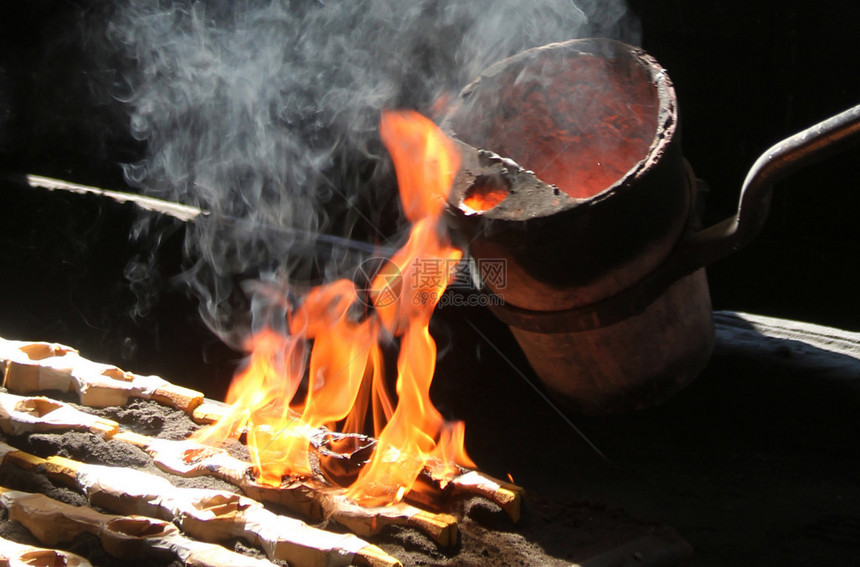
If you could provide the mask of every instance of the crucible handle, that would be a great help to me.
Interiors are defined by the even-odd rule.
[[[850,143],[860,140],[860,104],[810,127],[776,144],[763,153],[753,165],[746,177],[741,191],[737,214],[694,234],[686,243],[684,254],[690,267],[696,268],[708,265],[736,251],[747,244],[758,235],[765,222],[771,199],[773,184],[800,168],[842,150]]]

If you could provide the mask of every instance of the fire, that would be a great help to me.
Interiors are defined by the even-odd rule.
[[[462,204],[472,210],[481,212],[489,210],[493,208],[503,201],[507,197],[508,193],[502,190],[494,190],[483,194],[477,193],[470,195],[463,199]]]
[[[447,423],[430,401],[429,391],[435,368],[436,346],[429,332],[430,317],[450,278],[450,269],[461,259],[461,252],[452,246],[441,225],[441,214],[461,158],[453,144],[430,120],[414,112],[384,112],[380,126],[382,139],[394,161],[404,213],[412,225],[408,242],[384,264],[370,285],[369,299],[374,309],[361,315],[359,293],[352,281],[344,279],[311,290],[297,307],[288,310],[287,335],[266,329],[248,340],[248,366],[234,378],[226,400],[232,406],[229,415],[196,435],[198,441],[217,444],[245,430],[258,482],[278,486],[286,476],[312,475],[310,460],[311,438],[322,427],[345,432],[361,432],[371,422],[378,441],[372,456],[345,493],[361,504],[373,506],[398,502],[409,492],[422,471],[444,485],[461,466],[475,467],[465,452],[463,423]],[[387,389],[383,365],[382,340],[399,339],[395,398]],[[303,378],[308,380],[305,399],[296,399]]]
[[[510,188],[505,180],[500,176],[479,176],[468,190],[465,195],[460,205],[468,214],[472,212],[481,212],[489,210],[495,207],[505,200],[510,193]]]

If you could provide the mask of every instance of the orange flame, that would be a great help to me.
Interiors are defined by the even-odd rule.
[[[468,195],[463,199],[462,204],[472,210],[481,212],[489,210],[495,207],[507,198],[509,191],[501,188],[490,188],[480,192],[476,191]]]
[[[372,456],[346,494],[363,505],[382,505],[400,501],[411,489],[422,470],[441,483],[449,481],[461,466],[475,467],[464,450],[464,424],[446,422],[430,400],[429,391],[435,368],[436,346],[429,332],[429,322],[438,300],[449,283],[452,267],[461,259],[461,252],[452,246],[439,221],[461,157],[452,143],[430,120],[414,112],[384,112],[380,126],[381,135],[395,165],[404,213],[413,224],[408,242],[389,259],[371,283],[370,297],[374,310],[360,321],[353,314],[359,298],[354,282],[344,279],[313,289],[289,315],[287,336],[268,330],[255,334],[248,343],[250,354],[247,368],[236,376],[226,399],[232,410],[216,424],[195,434],[198,442],[219,443],[245,429],[258,482],[278,486],[285,476],[312,475],[309,457],[310,438],[322,427],[348,432],[362,432],[369,420],[379,440]],[[392,336],[401,339],[397,363],[396,402],[385,384],[381,339]],[[308,392],[302,401],[294,399],[306,375]]]

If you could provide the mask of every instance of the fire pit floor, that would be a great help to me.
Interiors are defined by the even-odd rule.
[[[473,436],[467,440],[472,456],[489,475],[511,474],[520,485],[561,500],[581,498],[602,503],[631,515],[672,526],[694,548],[692,557],[680,563],[686,567],[712,567],[728,565],[856,565],[860,541],[860,487],[857,482],[860,392],[860,333],[777,319],[717,311],[715,354],[702,374],[691,385],[662,405],[629,415],[569,418],[608,458],[602,460],[522,379],[535,379],[512,339],[492,330],[492,321],[474,310],[466,315],[440,310],[452,329],[464,329],[464,317],[499,349],[491,349],[481,337],[455,336],[456,343],[484,342],[478,354],[481,370],[448,386],[458,394],[446,393],[451,412],[466,419]]]
[[[440,548],[424,535],[409,528],[394,528],[372,541],[407,565],[507,566],[588,564],[593,565],[609,564],[619,560],[633,560],[642,565],[670,564],[689,553],[689,546],[671,529],[652,522],[638,520],[623,512],[593,502],[556,499],[537,491],[528,496],[522,520],[514,526],[495,504],[476,498],[463,503],[460,543],[448,549]],[[67,432],[63,433],[37,433],[7,437],[15,447],[40,456],[58,455],[84,462],[130,467],[165,476],[179,486],[239,490],[228,483],[209,477],[183,478],[161,472],[146,453],[132,445],[114,440],[106,441],[92,433]],[[123,426],[151,436],[170,439],[183,439],[198,427],[181,411],[146,400],[134,400],[125,406],[95,409],[75,404],[71,397],[51,392],[52,397],[61,399],[86,412],[117,421]],[[0,485],[30,492],[40,492],[58,500],[76,505],[87,505],[86,498],[73,490],[51,484],[43,474],[26,472],[12,466],[0,468]],[[129,565],[128,561],[107,556],[98,538],[84,534],[63,547],[90,559],[96,565]],[[24,543],[39,544],[18,522],[7,520],[3,511],[0,536]],[[233,549],[242,553],[263,557],[261,553],[236,540]],[[230,451],[247,458],[245,447],[235,442]],[[161,565],[172,565],[172,561],[161,561]],[[141,564],[151,565],[153,560],[148,559]],[[338,527],[322,525],[330,530]]]
[[[371,540],[407,565],[667,565],[704,566],[734,564],[851,565],[860,541],[856,476],[856,415],[860,369],[860,335],[731,313],[717,313],[717,350],[706,371],[694,384],[663,406],[628,416],[570,418],[609,459],[603,460],[577,436],[510,367],[525,368],[507,336],[487,334],[494,346],[473,353],[479,360],[463,361],[456,350],[439,365],[440,376],[457,376],[453,368],[467,366],[478,371],[440,382],[436,392],[442,409],[467,419],[467,446],[483,471],[503,479],[507,473],[528,490],[521,522],[514,526],[495,505],[475,498],[463,504],[460,544],[441,550],[424,535],[411,529],[393,529]],[[160,474],[143,450],[83,432],[10,437],[12,445],[41,456],[60,455],[83,461],[134,467]],[[123,406],[89,411],[150,436],[182,440],[197,426],[182,413],[151,401],[135,400]],[[86,501],[77,492],[51,484],[44,476],[4,466],[0,471],[0,485],[44,494],[79,506]],[[100,565],[130,565],[129,561],[110,558],[94,537],[78,537],[69,548]],[[36,543],[23,528],[0,513],[0,536],[26,543]],[[236,489],[214,478],[171,478],[178,485]],[[247,554],[257,553],[236,540],[233,548]],[[493,325],[469,315],[483,332]],[[470,328],[461,321],[449,327],[457,332]],[[230,451],[239,454],[245,448],[237,443]]]

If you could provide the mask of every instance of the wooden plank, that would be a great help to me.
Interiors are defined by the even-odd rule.
[[[203,393],[172,384],[158,376],[144,376],[125,371],[115,366],[93,362],[81,356],[76,350],[64,345],[42,342],[14,341],[0,339],[0,356],[4,369],[4,386],[11,392],[26,394],[48,390],[75,391],[81,403],[90,407],[122,406],[132,397],[152,399],[190,414],[203,400]]]
[[[215,423],[229,413],[229,407],[227,404],[204,398],[203,402],[197,407],[193,411],[191,415],[192,419],[197,423],[203,425],[207,425]]]
[[[284,560],[297,565],[322,565],[348,557],[352,560],[375,567],[392,567],[400,565],[399,561],[363,540],[351,534],[335,534],[314,528],[294,518],[274,514],[252,499],[228,491],[176,487],[165,478],[126,468],[91,465],[59,457],[48,457],[46,467],[47,475],[52,479],[82,491],[92,504],[122,514],[139,514],[174,522],[186,533],[204,541],[225,541],[237,537],[261,548],[273,559]]]
[[[108,440],[119,431],[119,423],[79,411],[64,403],[40,396],[23,397],[0,391],[0,430],[9,435],[20,435],[26,433],[78,430],[89,431]]]
[[[22,544],[0,537],[0,564],[22,566],[29,565],[46,566],[81,567],[92,567],[91,563],[84,558],[76,554],[61,550],[48,549]]]
[[[42,464],[51,479],[83,491],[94,504],[126,514],[142,514],[177,522],[192,535],[208,541],[240,537],[270,553],[272,559],[284,560],[299,565],[336,564],[346,556],[357,564],[373,567],[397,567],[400,561],[354,535],[335,534],[311,527],[296,519],[271,513],[255,500],[225,491],[177,488],[166,479],[127,468],[89,465],[60,457],[39,458],[0,442],[0,465],[9,464],[32,471]],[[82,470],[89,480],[85,483],[80,477]]]
[[[33,471],[46,464],[46,460],[37,456],[21,451],[7,444],[0,442],[0,465],[9,464],[17,467],[23,470],[29,471]]]
[[[44,495],[11,490],[0,486],[0,504],[7,510],[10,520],[21,522],[43,545],[54,545],[71,540],[81,533],[89,533],[99,537],[106,551],[115,557],[137,559],[142,557],[159,558],[170,552],[186,564],[203,567],[275,567],[271,561],[244,556],[215,544],[192,540],[182,535],[174,525],[168,522],[140,516],[120,516],[100,513],[90,508],[75,506],[57,501]]]
[[[512,483],[499,480],[478,471],[469,471],[454,478],[450,483],[453,494],[470,497],[476,495],[484,497],[500,506],[514,523],[519,521],[521,514],[521,504],[525,494],[524,489]]]

